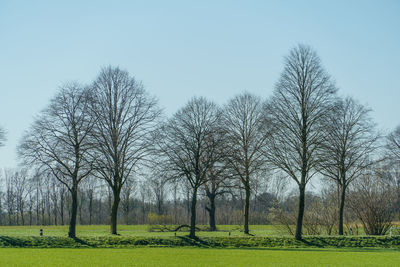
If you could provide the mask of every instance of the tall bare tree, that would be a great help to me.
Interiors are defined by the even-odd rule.
[[[340,191],[338,225],[339,235],[343,235],[343,218],[346,194],[346,190],[351,182],[363,174],[363,170],[372,165],[372,153],[377,149],[377,142],[379,137],[375,130],[375,126],[369,114],[370,110],[358,103],[353,99],[348,97],[344,99],[338,99],[334,105],[334,109],[326,116],[323,123],[324,135],[322,145],[322,149],[319,154],[321,160],[318,168],[322,175],[334,181],[338,186]]]
[[[110,67],[103,68],[92,86],[94,98],[92,109],[96,122],[93,133],[93,137],[95,141],[95,147],[93,153],[96,164],[96,172],[98,176],[106,181],[112,190],[113,194],[113,203],[111,209],[111,234],[117,234],[117,215],[121,190],[127,180],[139,165],[148,155],[150,150],[151,144],[150,136],[156,125],[157,119],[160,115],[160,111],[157,107],[157,101],[146,93],[142,84],[129,75],[129,73],[116,67]]]
[[[290,176],[297,183],[299,190],[299,202],[295,238],[301,241],[305,199],[305,193],[306,185],[315,174],[318,161],[316,157],[316,151],[320,148],[323,135],[321,123],[327,112],[331,110],[331,104],[336,88],[330,77],[323,68],[317,54],[309,46],[297,45],[285,58],[284,69],[276,86],[272,97],[265,111],[270,115],[274,129],[269,148],[265,151],[270,163]]]
[[[259,97],[248,93],[244,93],[231,99],[224,109],[223,126],[226,133],[225,141],[228,148],[227,155],[228,164],[232,171],[239,179],[245,191],[244,214],[244,233],[249,235],[249,218],[251,189],[251,180],[255,178],[256,173],[262,171],[265,167],[266,161],[262,149],[266,146],[270,132],[270,126],[266,118],[263,108],[263,104]]]
[[[90,174],[92,165],[87,156],[88,150],[92,147],[88,137],[93,125],[94,120],[89,111],[90,95],[87,90],[77,83],[71,83],[61,87],[56,95],[51,101],[49,106],[39,115],[24,136],[20,144],[18,149],[20,157],[28,164],[36,165],[48,172],[52,173],[56,179],[68,188],[72,198],[70,222],[68,236],[72,238],[76,238],[76,221],[78,201],[77,195],[80,182]]]
[[[171,172],[173,172],[175,177],[182,178],[186,180],[190,186],[191,191],[190,222],[190,233],[189,237],[195,238],[196,216],[196,207],[198,190],[207,180],[207,175],[218,157],[217,154],[220,152],[219,147],[222,143],[222,141],[219,124],[221,115],[220,109],[214,103],[202,98],[195,98],[191,100],[181,109],[170,118],[160,131],[159,148],[167,163]]]

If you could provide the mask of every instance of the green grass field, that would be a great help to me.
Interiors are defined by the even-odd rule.
[[[0,266],[394,266],[400,266],[400,251],[377,249],[363,250],[347,250],[323,249],[303,250],[241,249],[211,249],[189,248],[137,248],[133,249],[0,249]]]
[[[0,226],[0,236],[39,236],[39,230],[42,228],[45,236],[67,236],[68,230],[68,226]],[[118,233],[122,236],[158,237],[163,237],[174,236],[174,232],[148,232],[148,225],[118,225]],[[77,236],[84,237],[105,236],[109,236],[109,225],[77,225]],[[242,231],[242,227],[237,225],[222,225],[217,227],[219,231],[215,232],[202,231],[198,231],[197,234],[200,237],[228,236],[230,231],[232,236],[245,236]],[[276,225],[255,225],[250,228],[252,234],[256,236],[280,236],[285,235],[289,236],[284,230],[282,226]],[[182,236],[187,235],[187,232],[183,231],[181,232],[177,232],[177,234]],[[205,228],[208,226],[199,226]]]

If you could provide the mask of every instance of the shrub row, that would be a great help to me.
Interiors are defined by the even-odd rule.
[[[148,246],[153,247],[184,247],[190,246],[194,247],[215,248],[280,248],[284,247],[289,248],[309,247],[320,248],[330,248],[334,247],[343,248],[347,247],[356,248],[371,247],[400,248],[400,236],[392,237],[377,237],[373,236],[355,237],[305,237],[302,241],[298,241],[290,237],[208,237],[193,239],[181,236],[175,237],[158,238],[144,237],[122,237],[118,236],[102,237],[88,237],[72,239],[65,237],[18,237],[0,236],[0,247],[50,248],[79,248],[83,247],[100,248],[128,248]]]

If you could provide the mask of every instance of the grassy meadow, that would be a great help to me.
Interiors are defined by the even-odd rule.
[[[0,226],[0,236],[11,236],[15,237],[28,236],[39,236],[40,229],[43,229],[44,236],[53,236],[58,237],[67,236],[68,230],[68,225],[62,226]],[[144,237],[170,237],[175,235],[174,232],[149,231],[149,225],[118,225],[118,234],[121,236]],[[228,237],[230,232],[232,236],[245,236],[242,231],[242,226],[234,225],[220,225],[217,232],[203,231],[198,231],[196,234],[200,237]],[[77,225],[77,237],[90,237],[109,236],[110,231],[108,225]],[[289,236],[283,227],[278,225],[255,225],[250,228],[252,236],[280,236],[285,235]],[[182,229],[184,230],[176,232],[178,236],[184,236],[188,234],[187,229]],[[200,229],[205,229],[209,226],[199,226]]]
[[[398,266],[400,261],[400,251],[379,249],[361,250],[315,249],[311,250],[299,249],[218,249],[184,248],[136,248],[134,249],[0,249],[0,266],[116,266]]]

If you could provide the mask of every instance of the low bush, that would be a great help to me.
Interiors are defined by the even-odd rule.
[[[127,248],[148,246],[155,247],[159,246],[166,247],[181,247],[186,246],[212,248],[258,248],[263,247],[267,248],[278,247],[293,248],[306,247],[329,248],[333,247],[350,248],[376,247],[391,248],[400,248],[400,236],[392,237],[379,237],[375,236],[353,237],[334,237],[330,236],[310,237],[305,237],[302,241],[298,241],[290,237],[207,237],[192,239],[185,236],[169,237],[162,238],[158,237],[151,238],[147,237],[123,237],[119,236],[97,237],[89,237],[72,239],[67,237],[16,237],[0,236],[0,247],[19,247],[42,248],[78,248],[82,247],[103,248]]]

